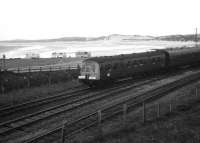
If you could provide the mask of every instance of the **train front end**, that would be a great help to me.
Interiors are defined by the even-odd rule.
[[[86,60],[84,61],[83,61],[80,73],[80,76],[78,76],[79,81],[80,81],[90,86],[95,86],[97,83],[98,85],[98,83],[100,79],[100,71],[99,64],[97,62],[93,61]]]

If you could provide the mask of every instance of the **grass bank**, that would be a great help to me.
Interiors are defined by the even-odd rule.
[[[18,90],[14,90],[3,95],[1,93],[0,100],[0,108],[8,106],[10,106],[18,104],[29,101],[37,99],[46,97],[51,96],[57,93],[64,92],[62,91],[67,91],[75,87],[83,86],[76,80],[70,80],[72,81],[60,82],[55,84],[49,85],[42,85],[38,87],[27,88],[23,88]]]
[[[113,119],[102,124],[102,132],[99,136],[99,128],[92,128],[88,130],[81,132],[71,139],[71,142],[94,143],[92,142],[111,143],[170,143],[199,143],[200,139],[199,134],[200,136],[200,121],[199,123],[200,117],[200,87],[198,82],[190,85],[186,86],[163,97],[155,102],[146,105],[146,120],[145,125],[142,121],[143,108],[139,108],[127,114],[125,123],[122,116],[113,118]],[[160,105],[159,108],[159,115],[158,112],[158,105]],[[171,109],[169,108],[171,104]]]
[[[80,71],[75,69],[70,69],[72,70],[53,71],[40,72],[22,73],[3,72],[0,73],[0,93],[2,94],[10,92],[14,90],[18,90],[24,88],[29,88],[38,87],[43,85],[47,85],[56,84],[60,82],[65,82],[70,81],[74,79],[77,79],[78,76]]]

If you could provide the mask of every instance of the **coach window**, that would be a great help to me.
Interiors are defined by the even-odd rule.
[[[111,69],[112,67],[112,65],[110,64],[108,64],[106,69]]]
[[[154,62],[156,65],[157,61],[157,57],[154,58]]]
[[[137,60],[136,63],[137,66],[140,66],[140,60]]]
[[[117,69],[118,67],[118,63],[115,63],[113,67],[113,69]]]
[[[159,58],[155,57],[155,61],[157,64],[158,59]]]
[[[107,69],[107,65],[105,64],[104,66],[104,70],[106,70]]]
[[[144,59],[144,64],[145,66],[148,62],[148,59]]]
[[[144,64],[143,60],[140,60],[139,63],[140,66],[143,66]]]
[[[136,67],[138,66],[138,62],[137,61],[133,61],[133,66]]]
[[[155,56],[154,61],[155,65],[157,62],[157,58]]]
[[[130,68],[131,68],[131,62],[129,60],[127,63],[127,67]]]
[[[104,69],[104,65],[102,64],[101,63],[100,70],[103,70]]]
[[[135,67],[136,62],[134,60],[132,63],[132,67]]]
[[[156,64],[156,59],[154,58],[152,58],[152,64]]]
[[[159,62],[161,62],[161,57],[158,57],[157,60]]]
[[[106,70],[110,67],[109,66],[107,63],[105,66],[105,70]]]
[[[122,62],[120,63],[120,67],[124,68],[122,67],[124,67],[124,63]]]
[[[137,66],[141,66],[141,60],[138,60],[137,64],[139,65]]]

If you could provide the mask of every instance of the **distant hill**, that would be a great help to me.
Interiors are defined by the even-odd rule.
[[[1,42],[18,43],[41,42],[53,42],[62,41],[64,42],[67,41],[65,42],[78,41],[82,42],[86,41],[90,41],[107,40],[114,40],[119,41],[140,40],[145,40],[154,39],[154,37],[150,36],[133,35],[124,35],[116,34],[112,34],[112,35],[96,37],[65,37],[53,39],[46,39],[32,40],[18,39],[14,40],[10,40],[0,41]]]
[[[80,41],[80,42],[104,40],[121,41],[130,41],[147,40],[159,40],[176,41],[195,41],[195,36],[194,34],[182,35],[174,35],[160,36],[156,37],[152,36],[134,35],[128,35],[112,34],[112,35],[96,37],[66,37],[51,39],[46,39],[32,40],[18,39],[14,40],[10,40],[0,41],[1,42],[17,43],[21,43],[44,42],[55,42],[60,41],[67,42]],[[200,36],[198,34],[198,41],[200,40]]]
[[[92,41],[103,40],[107,37],[103,36],[100,36],[102,37],[65,37],[53,39],[47,39],[31,40],[20,39],[12,40],[8,40],[0,41],[0,42],[4,42],[17,43],[22,43],[37,42],[51,42],[64,41],[62,42],[66,41],[70,41],[68,42],[73,41]]]
[[[112,40],[127,41],[142,40],[152,40],[156,38],[152,36],[148,36],[136,35],[123,35],[117,34],[114,34],[107,36],[107,39]]]
[[[164,36],[156,37],[156,39],[160,40],[175,41],[195,41],[196,40],[196,35],[192,34],[187,34],[189,35],[172,35]],[[200,39],[200,35],[197,36],[198,38],[198,42]]]

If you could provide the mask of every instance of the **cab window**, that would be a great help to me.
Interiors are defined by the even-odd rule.
[[[118,67],[118,63],[115,63],[113,67],[113,69],[117,69]]]
[[[127,67],[130,68],[131,68],[131,62],[129,60],[127,63]]]

